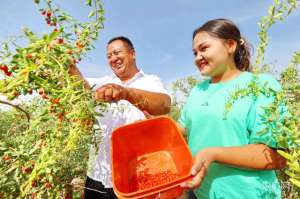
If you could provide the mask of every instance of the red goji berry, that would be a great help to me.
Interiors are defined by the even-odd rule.
[[[49,18],[50,18],[52,14],[51,11],[47,11],[47,15],[45,15]]]
[[[44,99],[49,99],[47,95],[45,94],[43,94],[42,97]]]
[[[55,98],[54,100],[53,98],[53,103],[56,104],[58,104],[60,100],[60,98]]]
[[[5,157],[4,155],[2,159],[5,161],[9,161],[11,159],[9,155],[5,155]]]
[[[33,55],[32,57],[32,53],[31,55],[30,53],[26,55],[27,60],[28,59],[32,59]]]

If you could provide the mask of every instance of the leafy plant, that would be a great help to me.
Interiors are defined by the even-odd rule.
[[[105,110],[105,104],[93,101],[90,91],[85,89],[81,79],[69,75],[68,69],[79,62],[89,50],[93,48],[92,41],[97,39],[99,32],[103,27],[103,6],[99,0],[87,0],[85,4],[91,8],[89,16],[91,21],[82,23],[52,5],[54,3],[50,0],[39,1],[35,0],[45,21],[49,25],[50,33],[39,36],[27,28],[23,30],[23,38],[27,39],[29,43],[25,47],[18,45],[15,38],[3,43],[0,53],[0,69],[5,76],[0,82],[0,94],[6,96],[9,101],[1,102],[12,106],[10,101],[15,99],[20,95],[37,95],[39,99],[23,109],[28,117],[28,121],[24,121],[24,115],[20,115],[5,113],[10,119],[14,118],[13,124],[19,123],[23,126],[14,129],[13,125],[1,129],[0,153],[1,161],[0,172],[0,196],[6,198],[22,198],[26,197],[39,198],[56,198],[63,197],[67,198],[72,196],[72,180],[76,178],[84,178],[86,174],[89,145],[99,143],[99,126],[97,126],[95,116]],[[96,113],[95,106],[100,107]],[[20,118],[18,122],[15,121]]]

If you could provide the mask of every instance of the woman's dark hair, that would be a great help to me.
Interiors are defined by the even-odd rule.
[[[251,45],[241,36],[240,31],[236,25],[231,21],[226,19],[215,19],[207,22],[203,25],[195,30],[193,34],[193,40],[197,34],[201,32],[206,32],[212,36],[215,37],[226,40],[230,39],[236,41],[237,45],[237,47],[234,54],[234,60],[237,68],[242,71],[251,71],[250,58],[250,53]]]

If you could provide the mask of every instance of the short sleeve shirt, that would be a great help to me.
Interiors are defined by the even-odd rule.
[[[274,148],[278,147],[276,142],[270,131],[263,134],[260,133],[264,126],[262,115],[264,112],[264,107],[268,106],[273,100],[272,97],[265,96],[261,94],[256,97],[248,96],[236,99],[226,115],[224,114],[226,105],[229,99],[231,99],[233,93],[239,89],[247,88],[254,77],[253,73],[243,72],[237,78],[224,83],[212,83],[208,80],[203,81],[193,88],[182,111],[179,123],[187,130],[188,138],[188,144],[193,155],[203,149],[210,147],[223,147],[240,146],[255,143],[262,143]],[[281,194],[280,187],[274,170],[253,170],[234,167],[219,163],[213,163],[199,188],[194,191],[197,197],[203,199],[221,199],[237,198],[242,199],[281,198]],[[259,85],[267,86],[276,91],[280,90],[280,85],[272,76],[264,74],[257,75]]]
[[[95,149],[91,148],[89,164],[88,176],[94,180],[99,181],[107,188],[111,188],[112,186],[111,156],[111,136],[114,129],[119,127],[123,125],[129,124],[139,120],[145,119],[143,112],[126,100],[121,100],[115,103],[110,103],[107,109],[107,112],[103,113],[103,116],[97,118],[98,122],[99,122],[103,132],[102,131],[101,143],[99,144],[98,155],[92,159]],[[153,75],[144,74],[141,70],[132,78],[125,83],[124,83],[115,75],[110,76],[106,76],[102,78],[96,79],[89,79],[89,83],[93,88],[95,90],[105,84],[112,83],[120,85],[124,87],[129,87],[148,91],[161,93],[168,94],[161,81],[157,76]]]

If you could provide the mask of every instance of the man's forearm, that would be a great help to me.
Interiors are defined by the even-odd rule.
[[[91,89],[90,85],[89,84],[85,78],[83,76],[79,70],[76,66],[73,66],[69,67],[69,74],[73,76],[76,76],[83,81],[84,85],[85,88],[87,89]]]
[[[261,169],[265,170],[272,169],[280,169],[286,166],[286,160],[281,156],[274,150],[263,144],[250,144],[245,146],[235,147],[220,147],[204,149],[205,150],[210,150],[214,155],[214,160],[217,162],[226,164],[238,167],[253,169]]]
[[[170,110],[171,99],[168,95],[161,93],[151,92],[133,88],[128,88],[127,100],[131,103],[136,106],[143,111],[146,111],[152,115],[158,115],[167,114]]]

